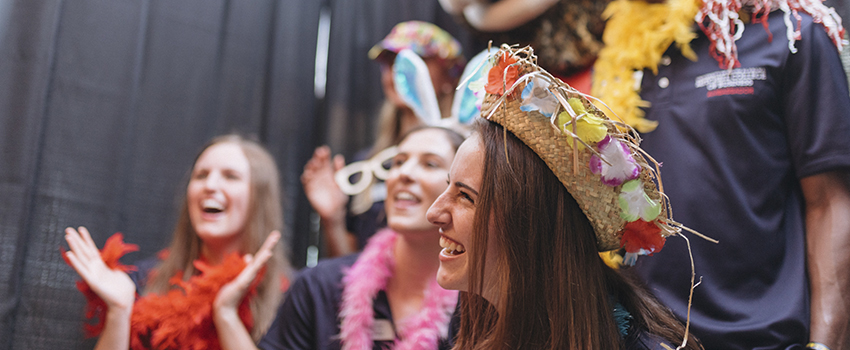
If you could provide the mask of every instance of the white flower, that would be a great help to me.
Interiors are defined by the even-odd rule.
[[[557,110],[559,104],[557,99],[549,89],[550,83],[542,78],[534,77],[524,88],[521,95],[523,102],[520,109],[526,112],[536,110],[547,117],[551,117]]]

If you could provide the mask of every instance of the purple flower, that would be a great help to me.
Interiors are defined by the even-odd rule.
[[[595,154],[591,156],[589,167],[592,173],[601,175],[602,182],[609,186],[617,186],[628,180],[636,179],[639,176],[640,168],[632,156],[628,147],[624,144],[613,138],[607,136],[597,144],[600,153],[607,163],[602,160]]]

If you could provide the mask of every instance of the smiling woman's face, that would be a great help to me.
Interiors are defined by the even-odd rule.
[[[443,248],[440,254],[440,266],[437,276],[438,283],[444,288],[469,292],[469,263],[476,249],[482,249],[472,245],[475,214],[482,182],[484,161],[484,148],[480,135],[474,134],[462,144],[458,150],[450,171],[448,188],[439,197],[430,208],[427,215],[430,222],[440,227],[441,235],[440,243]],[[492,275],[496,259],[495,239],[488,239],[485,269],[485,284],[483,293],[484,299],[495,301],[494,288],[487,283],[494,278],[486,278]]]
[[[447,187],[446,178],[450,167],[454,158],[455,150],[445,131],[437,129],[422,129],[407,136],[398,146],[398,154],[393,158],[392,165],[386,182],[387,186],[387,197],[385,201],[385,205],[389,227],[397,232],[413,232],[434,231],[438,229],[426,219],[426,212],[433,202]]]
[[[238,144],[226,142],[212,145],[203,152],[195,163],[187,190],[188,210],[192,225],[197,234],[205,244],[224,245],[229,249],[238,245],[239,235],[244,229],[248,219],[250,199],[250,165],[242,149]]]

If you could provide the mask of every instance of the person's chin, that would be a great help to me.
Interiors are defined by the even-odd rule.
[[[430,228],[430,223],[428,227],[427,227],[413,218],[409,217],[405,215],[397,215],[392,218],[388,219],[388,227],[392,229],[397,232],[404,232],[425,231]]]
[[[437,275],[437,281],[440,286],[444,289],[449,290],[454,290],[465,291],[465,289],[456,276],[444,270],[441,264],[441,267]]]
[[[200,238],[207,240],[226,240],[231,238],[237,234],[232,231],[224,228],[216,227],[199,227],[196,232]]]
[[[447,289],[459,289],[466,280],[466,267],[465,254],[453,256],[445,256],[445,251],[440,251],[440,263],[437,274],[437,278],[440,285]]]

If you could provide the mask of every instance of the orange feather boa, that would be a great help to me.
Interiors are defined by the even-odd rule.
[[[150,349],[221,349],[213,320],[213,302],[221,287],[234,279],[247,265],[240,256],[234,253],[227,256],[220,265],[211,266],[200,260],[196,260],[193,265],[200,273],[184,281],[180,272],[169,280],[174,287],[164,295],[149,294],[136,298],[131,319],[131,350]],[[84,281],[77,281],[77,287],[87,298],[86,317],[98,321],[85,324],[86,335],[90,337],[99,335],[103,331],[107,306],[91,289]],[[108,267],[126,272],[133,271],[135,267],[123,265],[117,260],[127,253],[138,250],[136,245],[124,243],[121,233],[117,233],[108,239],[100,255]],[[250,287],[238,310],[240,318],[249,331],[254,327],[249,305],[250,298],[255,295],[257,286],[262,279],[263,270]]]

